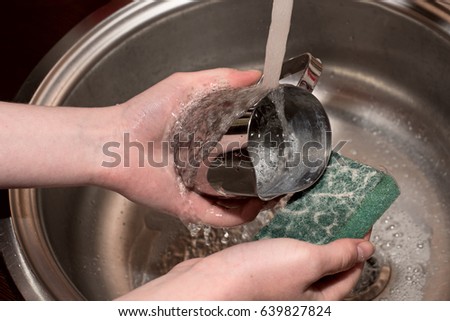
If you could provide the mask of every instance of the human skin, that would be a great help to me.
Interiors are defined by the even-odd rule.
[[[347,239],[341,239],[326,245],[316,245],[292,239],[281,238],[263,240],[236,245],[207,257],[188,260],[174,267],[169,273],[146,284],[119,298],[121,300],[338,300],[344,298],[356,284],[360,276],[364,261],[373,254],[374,249],[371,243],[365,240]]]
[[[131,200],[178,217],[185,222],[200,222],[217,226],[234,226],[252,220],[264,205],[260,200],[250,199],[225,207],[218,201],[181,188],[174,169],[173,158],[169,158],[168,166],[162,167],[151,166],[147,158],[150,152],[154,159],[161,159],[164,150],[157,147],[170,140],[170,130],[182,110],[194,97],[198,97],[218,88],[251,86],[262,76],[259,71],[239,71],[231,69],[215,69],[199,72],[174,74],[134,98],[115,106],[98,108],[44,107],[4,103],[0,103],[0,136],[2,140],[0,147],[0,188],[43,187],[56,187],[86,185],[94,185],[110,189],[120,193]],[[340,299],[353,288],[361,272],[362,262],[373,254],[374,248],[369,241],[345,239],[321,246],[290,239],[275,239],[258,241],[237,245],[202,259],[189,260],[178,265],[167,274],[125,295],[122,299],[134,300],[145,299],[191,299],[243,300],[250,299],[320,299],[329,300]],[[112,167],[104,166],[110,159],[104,152],[105,143],[114,142],[123,143],[124,134],[128,134],[131,141],[141,143],[145,150],[145,161],[141,165],[138,148],[130,149],[128,167],[123,164]],[[156,147],[147,151],[149,140]]]
[[[0,179],[0,187],[6,188],[17,187],[43,187],[93,185],[104,187],[119,192],[131,200],[179,217],[185,221],[201,222],[218,226],[234,226],[252,220],[264,204],[256,199],[251,199],[230,208],[223,207],[216,200],[203,197],[192,191],[180,192],[180,185],[174,170],[173,159],[169,159],[168,167],[152,167],[148,161],[148,142],[153,142],[155,147],[150,153],[155,160],[162,157],[161,143],[169,141],[170,129],[184,106],[195,96],[210,91],[218,86],[241,87],[253,84],[261,76],[258,71],[240,72],[228,69],[217,69],[195,73],[177,73],[128,101],[111,107],[95,108],[80,108],[66,107],[50,108],[4,103],[0,104],[1,127],[3,142],[0,148],[0,159],[3,167]],[[104,153],[103,146],[109,142],[123,143],[125,133],[129,135],[131,141],[140,143],[145,147],[144,158],[144,166],[140,166],[138,148],[130,148],[129,166],[124,166],[124,162],[115,167],[101,166],[110,159]]]

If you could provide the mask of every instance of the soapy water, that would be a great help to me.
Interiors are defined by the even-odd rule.
[[[346,299],[351,300],[421,300],[427,276],[427,267],[430,255],[430,238],[431,234],[426,232],[423,227],[416,223],[404,212],[400,211],[394,214],[387,213],[374,225],[371,241],[376,245],[376,251],[374,255],[365,265],[360,279],[358,283]]]
[[[376,245],[376,255],[382,257],[391,267],[391,278],[385,290],[377,299],[382,300],[421,300],[427,275],[427,268],[430,257],[430,247],[431,231],[427,231],[422,224],[417,223],[406,212],[396,208],[394,204],[392,209],[380,218],[373,228],[371,240]]]
[[[390,279],[386,287],[376,300],[421,300],[427,275],[427,268],[430,257],[430,241],[431,233],[424,230],[423,226],[414,221],[406,212],[390,210],[377,221],[373,228],[371,240],[376,246],[375,258],[379,264],[374,266],[367,265],[363,272],[362,281],[372,278],[378,272],[373,269],[384,266],[390,266]],[[274,210],[265,210],[259,214],[254,221],[235,228],[214,228],[207,225],[190,223],[168,246],[164,252],[158,266],[158,272],[162,275],[168,272],[177,264],[188,259],[204,257],[237,244],[252,241],[257,232],[273,218]]]
[[[228,130],[234,122],[257,103],[269,91],[259,86],[234,89],[228,88],[215,90],[193,101],[184,108],[171,132],[171,136],[174,140],[172,145],[176,169],[185,186],[192,189],[195,185],[195,178],[199,167],[202,162],[206,163],[211,152],[216,148],[217,143]]]
[[[291,124],[287,120],[285,114],[285,98],[283,88],[278,88],[273,90],[268,94],[265,103],[270,102],[267,106],[259,106],[260,110],[254,117],[258,128],[257,135],[255,131],[250,133],[250,139],[251,155],[255,161],[253,163],[257,184],[258,195],[267,195],[284,178],[288,175],[288,168],[292,166],[298,167],[300,161],[294,158],[299,157],[301,153],[298,141]]]
[[[165,274],[171,270],[175,265],[189,259],[205,257],[234,245],[246,242],[252,241],[259,230],[273,218],[273,210],[267,210],[261,212],[254,221],[234,228],[216,228],[200,223],[187,223],[185,230],[181,231],[179,235],[170,243],[164,252],[158,266],[158,270],[161,275]]]

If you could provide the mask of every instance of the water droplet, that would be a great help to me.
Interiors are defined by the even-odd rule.
[[[200,224],[190,223],[189,222],[187,226],[190,232],[191,237],[195,238],[196,237],[197,237],[202,227]]]
[[[226,229],[222,230],[224,231],[224,234],[222,238],[221,239],[221,243],[225,245],[227,245],[229,242],[229,234],[227,230]]]
[[[211,230],[211,226],[207,225],[204,225],[203,228],[203,232],[205,243],[205,244],[207,247],[211,246],[211,241],[210,236]]]

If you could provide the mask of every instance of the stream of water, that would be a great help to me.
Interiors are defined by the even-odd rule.
[[[264,77],[262,83],[262,85],[268,88],[275,88],[278,86],[281,72],[286,50],[286,46],[290,28],[293,5],[294,0],[273,0],[272,18],[266,48],[266,53],[264,67]]]
[[[219,90],[197,100],[186,107],[173,131],[174,136],[182,137],[184,142],[190,146],[194,146],[193,138],[201,147],[211,141],[218,141],[234,121],[246,110],[255,104],[263,95],[272,90],[268,96],[275,107],[282,131],[283,139],[290,140],[292,131],[289,127],[284,112],[284,101],[281,89],[276,89],[279,85],[279,81],[286,50],[286,46],[289,33],[294,0],[273,0],[272,17],[266,48],[263,82],[253,89]],[[188,150],[188,155],[177,155],[176,159],[184,158],[183,166],[177,163],[177,170],[185,185],[189,188],[193,187],[198,167],[192,166],[185,166],[186,162],[192,164],[192,157],[197,162],[202,160],[210,152],[197,147],[194,151]],[[274,167],[260,161],[255,167],[258,185],[264,184],[265,178],[276,176],[279,170],[285,167],[279,166],[278,155],[274,161]],[[205,229],[204,224],[186,224],[194,240],[201,229]],[[274,150],[258,150],[258,153],[278,154],[278,148]],[[203,234],[208,238],[210,228],[207,227]],[[179,147],[175,146],[174,151],[178,151]],[[210,245],[208,240],[205,245]]]

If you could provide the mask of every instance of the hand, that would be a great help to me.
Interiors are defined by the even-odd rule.
[[[0,146],[0,188],[56,187],[94,185],[111,189],[120,193],[134,201],[180,217],[182,221],[201,222],[216,226],[232,226],[241,224],[254,218],[264,203],[255,199],[228,204],[228,208],[214,200],[203,197],[191,191],[182,192],[183,188],[175,174],[173,155],[161,147],[170,142],[169,132],[184,106],[194,99],[215,89],[229,87],[233,88],[248,86],[256,82],[262,74],[257,71],[242,72],[230,69],[216,69],[207,71],[175,74],[125,103],[111,107],[93,108],[62,107],[54,108],[39,108],[32,106],[0,102],[0,117],[2,121],[0,128],[0,136],[3,142]],[[153,165],[150,161],[163,162],[163,166]]]
[[[291,239],[267,239],[234,246],[204,258],[188,260],[177,265],[167,274],[144,285],[119,298],[121,300],[334,300],[343,299],[357,283],[361,273],[364,261],[373,256],[374,246],[366,240],[350,239],[341,239],[326,245],[316,245]]]
[[[248,71],[244,72],[230,69],[216,69],[207,71],[188,73],[177,73],[162,81],[146,91],[118,107],[120,122],[116,140],[124,147],[124,134],[129,135],[129,141],[142,146],[140,151],[137,147],[131,147],[129,155],[121,148],[120,157],[122,163],[113,168],[106,169],[103,173],[102,185],[119,192],[132,200],[175,215],[186,221],[201,222],[217,226],[233,226],[249,221],[254,218],[264,204],[256,199],[239,202],[232,208],[228,208],[218,205],[217,200],[209,199],[189,190],[182,192],[182,188],[175,172],[173,155],[161,146],[170,141],[169,133],[181,110],[192,98],[210,91],[218,87],[241,87],[248,86],[256,82],[261,76],[260,72],[254,71]],[[162,167],[154,164],[162,160],[166,161]],[[129,162],[129,166],[124,166],[125,162]]]
[[[227,69],[218,69],[195,73],[175,74],[140,95],[121,105],[107,108],[39,108],[0,102],[0,112],[4,126],[0,127],[0,137],[5,138],[0,150],[0,161],[3,165],[0,174],[0,187],[56,187],[92,184],[109,188],[119,192],[133,200],[179,216],[183,220],[200,221],[214,225],[227,226],[236,225],[252,219],[258,213],[262,203],[255,199],[247,201],[232,209],[223,207],[211,200],[189,191],[181,193],[173,166],[173,157],[168,157],[166,167],[151,166],[148,162],[150,153],[154,160],[160,160],[164,154],[159,144],[169,140],[168,133],[183,106],[200,92],[204,93],[216,86],[238,87],[252,85],[260,76],[259,72],[243,72]],[[178,265],[172,271],[123,297],[127,299],[232,299],[236,300],[261,299],[340,299],[353,287],[361,272],[361,262],[372,254],[373,248],[370,244],[361,240],[340,240],[328,245],[318,246],[286,238],[248,243],[235,246],[202,259],[189,260]],[[142,143],[144,152],[144,163],[141,167],[138,147],[131,148],[128,156],[123,149],[114,154],[120,160],[118,166],[104,166],[109,154],[104,152],[107,143],[124,143],[124,134],[129,134],[130,141]],[[153,142],[154,148],[148,148],[147,142]],[[326,275],[337,274],[331,279],[326,279]]]
[[[0,172],[0,188],[40,187],[55,187],[89,185],[96,185],[114,190],[137,202],[180,217],[184,221],[202,222],[217,226],[234,226],[253,219],[264,204],[256,199],[238,202],[231,209],[220,206],[217,201],[203,197],[191,191],[182,192],[183,187],[178,181],[175,172],[173,155],[161,147],[170,141],[169,132],[183,107],[195,97],[221,87],[244,87],[255,83],[262,75],[257,71],[242,72],[230,69],[216,69],[207,71],[175,74],[123,104],[111,107],[91,108],[60,107],[56,108],[38,108],[25,105],[4,103],[0,102],[0,116],[2,120],[0,135],[4,142],[0,147],[0,161],[2,165]],[[153,164],[149,161],[161,162],[165,163],[161,166]]]

